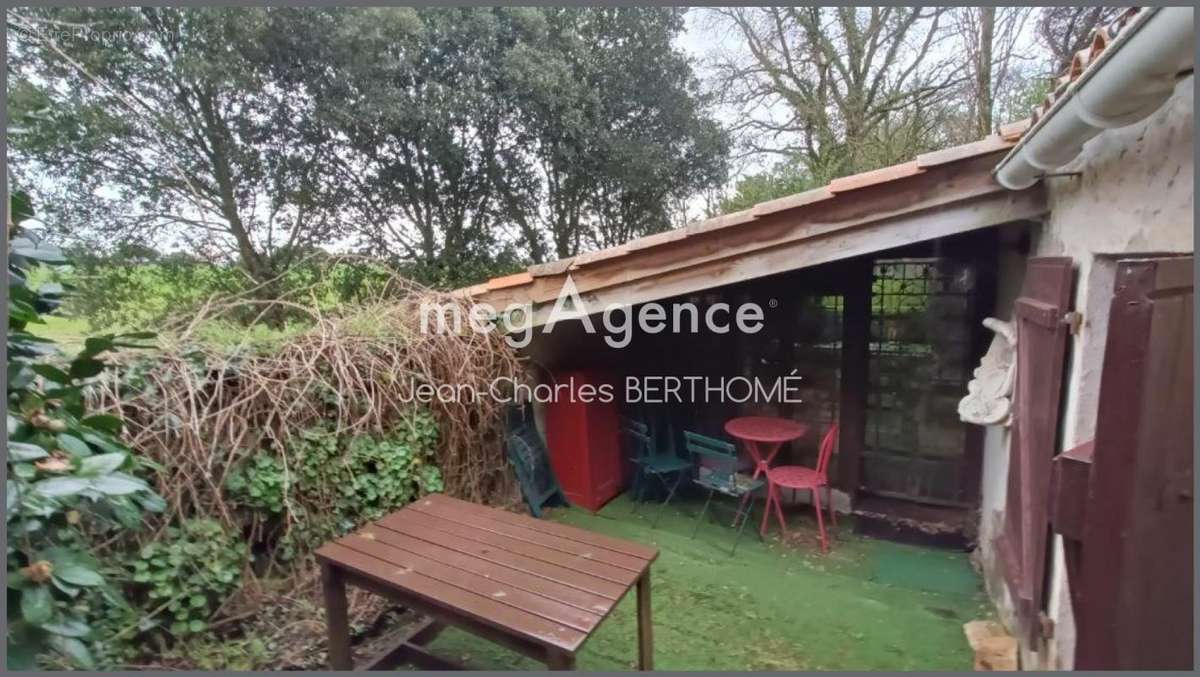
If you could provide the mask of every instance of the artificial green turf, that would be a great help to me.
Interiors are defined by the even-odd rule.
[[[962,631],[963,622],[990,615],[980,582],[963,553],[924,549],[856,536],[842,523],[829,555],[820,555],[810,510],[788,515],[796,539],[782,544],[773,529],[764,544],[747,529],[735,557],[728,556],[734,530],[715,521],[702,525],[695,540],[688,538],[699,504],[685,503],[667,510],[657,528],[651,529],[649,515],[632,515],[632,504],[622,496],[594,515],[579,509],[556,509],[550,518],[594,531],[658,546],[661,555],[651,570],[656,670],[970,670],[973,658]],[[635,593],[630,592],[584,646],[577,659],[578,670],[618,670],[636,667]],[[544,669],[543,665],[454,629],[445,631],[431,646],[434,651],[484,669]]]

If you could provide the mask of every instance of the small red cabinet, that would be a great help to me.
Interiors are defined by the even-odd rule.
[[[569,502],[595,512],[623,490],[626,477],[620,442],[618,403],[614,400],[618,392],[609,375],[599,371],[582,370],[556,373],[550,385],[555,387],[555,397],[545,405],[545,431],[551,464],[557,479]]]

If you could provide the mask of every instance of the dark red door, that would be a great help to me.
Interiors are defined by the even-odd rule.
[[[1017,369],[1005,515],[1006,521],[1000,549],[1008,585],[1015,607],[1018,633],[1036,646],[1039,613],[1043,607],[1047,549],[1049,535],[1048,504],[1052,460],[1056,450],[1064,360],[1069,326],[1063,319],[1069,308],[1073,272],[1071,259],[1062,256],[1029,259],[1021,292],[1014,305],[1014,320],[1017,326]]]
[[[1085,521],[1071,588],[1079,588],[1076,603],[1077,644],[1075,665],[1076,669],[1189,669],[1193,667],[1193,258],[1185,257],[1120,262],[1105,349]]]

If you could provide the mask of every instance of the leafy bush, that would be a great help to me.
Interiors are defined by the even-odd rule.
[[[226,532],[218,521],[204,519],[184,520],[181,527],[168,529],[166,537],[144,545],[132,563],[132,580],[143,587],[151,607],[165,610],[171,617],[170,633],[178,636],[202,632],[207,628],[207,621],[213,612],[238,585],[247,554],[245,545]]]
[[[59,306],[64,287],[49,282],[34,290],[25,281],[34,264],[62,265],[66,262],[59,250],[26,233],[10,238],[7,388],[7,480],[8,668],[29,669],[50,650],[79,667],[94,667],[94,659],[85,642],[93,637],[83,598],[120,599],[101,572],[103,564],[89,552],[90,539],[100,536],[117,541],[124,531],[138,527],[144,511],[159,512],[165,507],[161,498],[136,473],[143,465],[118,438],[123,423],[116,415],[88,413],[85,393],[89,381],[107,369],[102,355],[118,347],[144,347],[133,341],[151,337],[146,334],[107,336],[86,339],[82,352],[65,361],[52,342],[32,334],[28,327]],[[17,223],[33,214],[27,198],[14,191],[10,208]]]
[[[226,481],[226,487],[232,499],[241,505],[275,514],[282,513],[290,480],[289,474],[283,464],[277,457],[267,454],[260,454],[251,457],[232,471]]]

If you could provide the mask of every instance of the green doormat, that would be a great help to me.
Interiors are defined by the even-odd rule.
[[[918,591],[967,596],[979,594],[980,579],[963,553],[921,548],[883,541],[871,541],[868,550],[867,558],[871,565],[871,577],[875,582]]]

